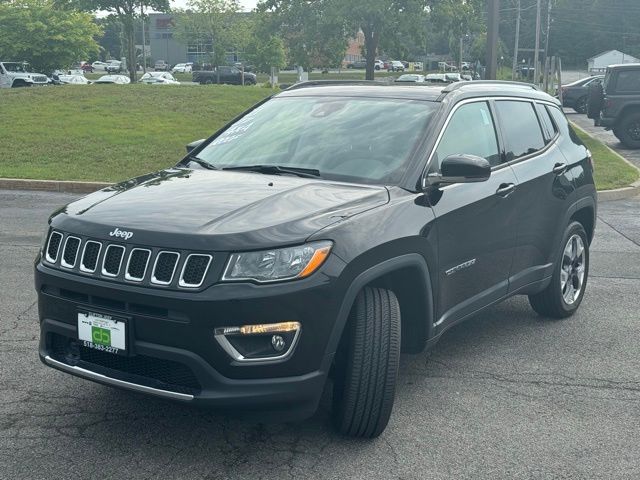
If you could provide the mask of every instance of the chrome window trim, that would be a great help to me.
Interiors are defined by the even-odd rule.
[[[186,258],[183,264],[179,278],[178,286],[185,288],[198,288],[203,284],[209,269],[213,256],[209,254],[191,253]],[[208,257],[208,261],[202,276],[200,283],[196,284],[191,284],[184,282],[183,278],[189,259],[194,256]]]
[[[155,258],[152,270],[151,278],[150,283],[158,285],[170,285],[172,282],[180,260],[180,253],[172,251],[163,250],[158,252]],[[162,254],[168,254],[175,255],[177,258],[172,271],[171,276],[168,282],[158,280],[155,276],[158,260]]]
[[[57,262],[62,244],[63,244],[64,235],[60,232],[56,231],[52,231],[47,242],[47,247],[45,251],[45,260],[50,263],[54,264]],[[49,255],[49,246],[53,235],[58,235],[61,237],[60,242],[57,249],[55,259],[52,259]]]
[[[285,360],[292,355],[298,342],[302,328],[302,325],[296,332],[289,348],[282,354],[276,356],[257,358],[246,358],[236,350],[226,337],[226,336],[221,333],[225,328],[220,328],[216,329],[214,336],[216,340],[226,353],[238,363],[250,363],[254,364],[258,363],[262,364]]]
[[[68,235],[65,240],[64,244],[64,248],[62,250],[62,256],[60,259],[60,266],[69,269],[73,269],[78,259],[78,253],[80,253],[80,249],[82,242],[80,238],[76,236]],[[75,239],[79,242],[75,257],[73,264],[68,264],[64,258],[68,242],[71,239]]]
[[[101,275],[106,277],[113,278],[117,277],[120,273],[121,268],[126,248],[124,246],[115,244],[110,244],[106,247],[102,262],[101,271]],[[105,264],[108,254],[108,253],[111,248],[119,248],[123,250],[123,253],[116,274],[112,274],[105,271]]]
[[[79,268],[80,271],[86,273],[94,273],[97,269],[99,262],[100,258],[100,254],[102,250],[102,243],[94,240],[87,240],[84,245],[82,251],[82,255],[80,259],[80,263]],[[84,266],[84,261],[86,249],[90,243],[98,244],[99,247],[96,262],[95,268],[93,270],[89,269]]]
[[[133,248],[130,252],[127,261],[125,269],[125,274],[124,276],[125,280],[139,282],[143,281],[147,271],[149,262],[151,257],[151,253],[152,253],[150,249],[142,248]],[[130,263],[132,256],[135,251],[145,251],[149,254],[146,261],[145,266],[142,277],[134,277],[129,274],[129,269]]]

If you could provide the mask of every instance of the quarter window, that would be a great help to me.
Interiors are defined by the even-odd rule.
[[[507,161],[511,161],[536,152],[544,148],[545,142],[539,122],[531,102],[521,101],[496,101],[496,107],[501,123]]]
[[[545,139],[547,143],[556,135],[557,129],[550,117],[550,114],[544,106],[540,104],[536,104],[538,115],[541,121],[544,128],[545,134]]]
[[[615,90],[619,93],[640,92],[640,70],[630,70],[628,71],[619,71],[616,83]]]
[[[444,132],[435,153],[439,164],[448,156],[456,154],[470,154],[485,158],[493,166],[500,164],[500,158],[494,122],[487,102],[476,102],[463,105],[454,112]]]

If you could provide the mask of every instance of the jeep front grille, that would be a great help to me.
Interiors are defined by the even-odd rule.
[[[204,283],[213,259],[213,255],[184,251],[169,251],[156,248],[126,245],[72,235],[68,235],[58,231],[52,231],[46,243],[44,255],[46,264],[55,267],[89,276],[117,281],[137,282],[146,286],[192,289],[200,288]]]
[[[46,253],[46,260],[51,263],[55,263],[58,257],[59,251],[63,236],[60,232],[54,232],[50,235]]]
[[[74,268],[78,254],[80,243],[80,238],[72,236],[68,236],[65,241],[64,246],[61,262],[61,266],[68,268]]]
[[[190,254],[187,258],[183,267],[182,273],[178,284],[183,287],[195,288],[200,286],[203,282],[205,274],[208,268],[212,258],[210,255],[196,254]]]
[[[130,254],[125,274],[125,279],[135,281],[142,281],[144,278],[151,253],[149,249],[134,248]]]
[[[120,271],[120,269],[125,250],[125,247],[118,245],[114,245],[112,244],[107,247],[103,261],[102,272],[103,275],[111,277],[117,277]]]

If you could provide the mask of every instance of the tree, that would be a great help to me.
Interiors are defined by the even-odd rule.
[[[51,0],[16,0],[12,2],[0,3],[0,25],[2,25],[0,36],[0,50],[4,60],[27,61],[38,71],[49,73],[55,69],[67,67],[80,60],[84,60],[96,55],[99,49],[96,39],[102,32],[100,28],[94,23],[91,15],[77,11],[57,9]]]
[[[237,0],[190,0],[186,10],[178,11],[176,15],[176,37],[186,44],[193,43],[209,46],[210,60],[212,64],[219,65],[225,61],[225,53],[230,50],[242,50],[246,44],[249,36],[248,31],[249,22],[241,12],[241,8]]]
[[[169,0],[53,0],[60,8],[77,8],[88,12],[105,11],[118,18],[122,25],[126,42],[126,57],[129,70],[129,75],[132,82],[137,80],[136,72],[137,56],[135,45],[135,24],[136,18],[142,7],[156,11],[162,12],[170,10]]]
[[[269,72],[272,66],[278,69],[283,68],[286,64],[286,56],[284,42],[278,37],[272,36],[265,42],[261,42],[256,39],[256,43],[251,46],[249,57],[250,62],[252,62],[258,71]]]

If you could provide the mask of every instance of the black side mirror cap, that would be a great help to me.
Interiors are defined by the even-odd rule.
[[[441,163],[440,173],[429,174],[425,177],[424,186],[445,183],[470,183],[487,181],[490,177],[491,173],[491,166],[486,159],[474,155],[464,154],[455,154],[447,157]]]
[[[189,153],[202,144],[206,139],[201,139],[194,141],[186,145],[186,149],[187,153]]]

